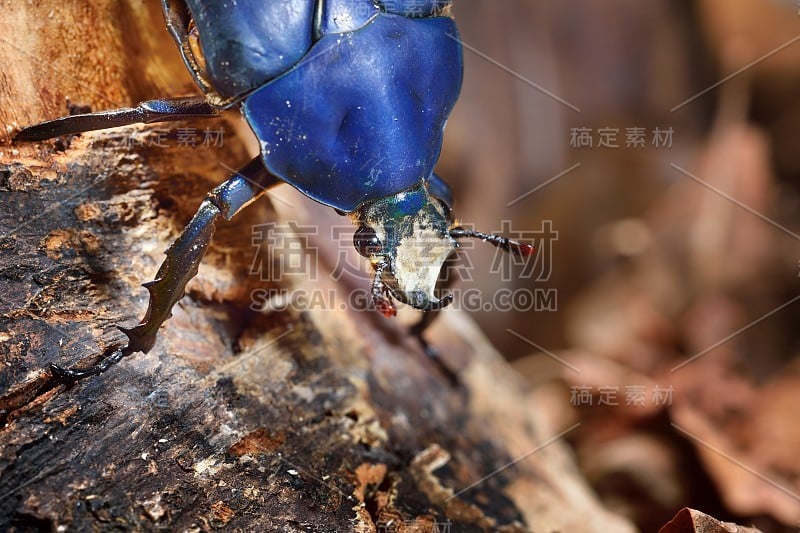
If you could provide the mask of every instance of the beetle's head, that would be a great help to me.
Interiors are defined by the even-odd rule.
[[[421,310],[434,310],[446,306],[453,298],[449,295],[439,299],[434,293],[437,282],[445,262],[459,245],[449,233],[452,222],[449,208],[430,194],[425,183],[393,196],[365,203],[354,214],[354,220],[358,227],[354,235],[354,244],[358,252],[369,259],[377,272],[372,287],[373,300],[380,311],[387,316],[393,316],[395,312],[391,297]]]
[[[359,226],[354,235],[354,245],[359,253],[370,260],[376,272],[372,285],[372,298],[377,308],[386,316],[394,316],[396,312],[392,298],[424,311],[438,310],[452,302],[452,295],[436,297],[436,286],[447,260],[459,246],[456,239],[467,237],[479,238],[514,254],[526,256],[534,253],[534,247],[502,237],[455,227],[450,207],[449,191],[442,191],[446,197],[439,197],[432,193],[426,182],[393,196],[365,203],[353,213],[354,222]]]

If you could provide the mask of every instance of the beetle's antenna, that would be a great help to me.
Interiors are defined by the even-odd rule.
[[[451,237],[455,239],[471,237],[472,238],[478,238],[495,246],[505,251],[521,257],[527,257],[533,255],[536,250],[533,245],[513,240],[502,236],[475,231],[457,227],[449,231]]]
[[[376,273],[373,280],[371,292],[373,301],[377,309],[387,318],[396,316],[397,311],[388,294],[388,290],[382,279],[383,272],[388,266],[388,262],[382,261],[375,267]]]

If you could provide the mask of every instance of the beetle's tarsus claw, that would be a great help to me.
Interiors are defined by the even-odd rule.
[[[51,373],[56,380],[66,384],[70,384],[77,380],[75,376],[73,371],[67,368],[61,366],[54,363],[50,363],[49,368]]]
[[[139,350],[132,349],[128,344],[123,347],[111,347],[104,352],[108,355],[98,363],[92,366],[85,368],[68,368],[52,363],[50,365],[50,370],[54,378],[59,381],[68,385],[87,377],[101,374],[120,361],[125,357]]]

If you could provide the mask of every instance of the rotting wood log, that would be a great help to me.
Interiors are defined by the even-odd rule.
[[[430,332],[445,361],[461,375],[459,387],[449,384],[399,322],[348,307],[252,310],[253,295],[270,289],[347,294],[346,282],[322,276],[272,280],[254,274],[253,228],[281,217],[267,201],[260,201],[230,224],[221,224],[206,261],[151,352],[130,357],[106,373],[67,387],[51,378],[48,364],[92,364],[107,347],[123,339],[114,324],[134,324],[146,307],[147,292],[139,286],[154,274],[167,246],[191,216],[208,188],[249,157],[236,114],[208,123],[124,128],[27,145],[12,145],[9,139],[15,128],[66,114],[70,105],[104,109],[194,90],[162,23],[157,2],[101,0],[90,2],[1,3],[0,7],[0,136],[0,356],[0,530],[141,530],[402,531],[627,531],[630,525],[601,508],[581,478],[568,451],[543,425],[538,406],[527,404],[525,387],[464,313],[448,309]],[[333,213],[306,200],[295,199],[290,211],[292,220],[318,222]],[[308,242],[321,250],[320,261],[331,267],[339,251],[330,248],[330,232],[321,231]],[[223,142],[203,143],[205,127],[223,131]],[[194,133],[196,147],[185,141]]]

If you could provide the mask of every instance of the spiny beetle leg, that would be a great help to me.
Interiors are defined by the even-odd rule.
[[[277,184],[280,180],[268,172],[261,162],[260,157],[256,157],[224,182],[208,193],[195,215],[179,237],[166,251],[166,256],[153,281],[143,284],[149,291],[148,308],[141,322],[133,328],[118,327],[128,338],[128,343],[123,348],[117,348],[107,357],[97,365],[83,369],[76,368],[66,369],[53,365],[51,369],[56,377],[66,381],[73,381],[88,376],[100,374],[128,355],[137,352],[147,353],[155,343],[158,329],[171,315],[171,309],[184,295],[186,285],[196,274],[200,263],[207,250],[215,229],[216,220],[220,216],[228,220],[263,194],[265,190]]]
[[[181,235],[169,248],[166,253],[167,257],[158,271],[154,280],[144,284],[150,294],[149,306],[141,323],[131,329],[119,328],[129,337],[129,345],[134,351],[148,352],[155,342],[157,331],[163,322],[171,316],[171,310],[175,303],[183,297],[186,284],[196,275],[201,260],[206,252],[215,229],[215,221],[221,215],[228,221],[238,212],[260,196],[268,188],[278,183],[278,178],[268,173],[261,161],[260,157],[256,157],[238,172],[211,191]]]
[[[207,118],[219,116],[218,111],[206,101],[205,97],[180,97],[146,101],[133,108],[124,108],[94,113],[72,115],[49,121],[44,122],[25,128],[15,135],[14,141],[39,141],[65,135],[142,123],[146,124],[160,122],[166,122],[197,118]]]

